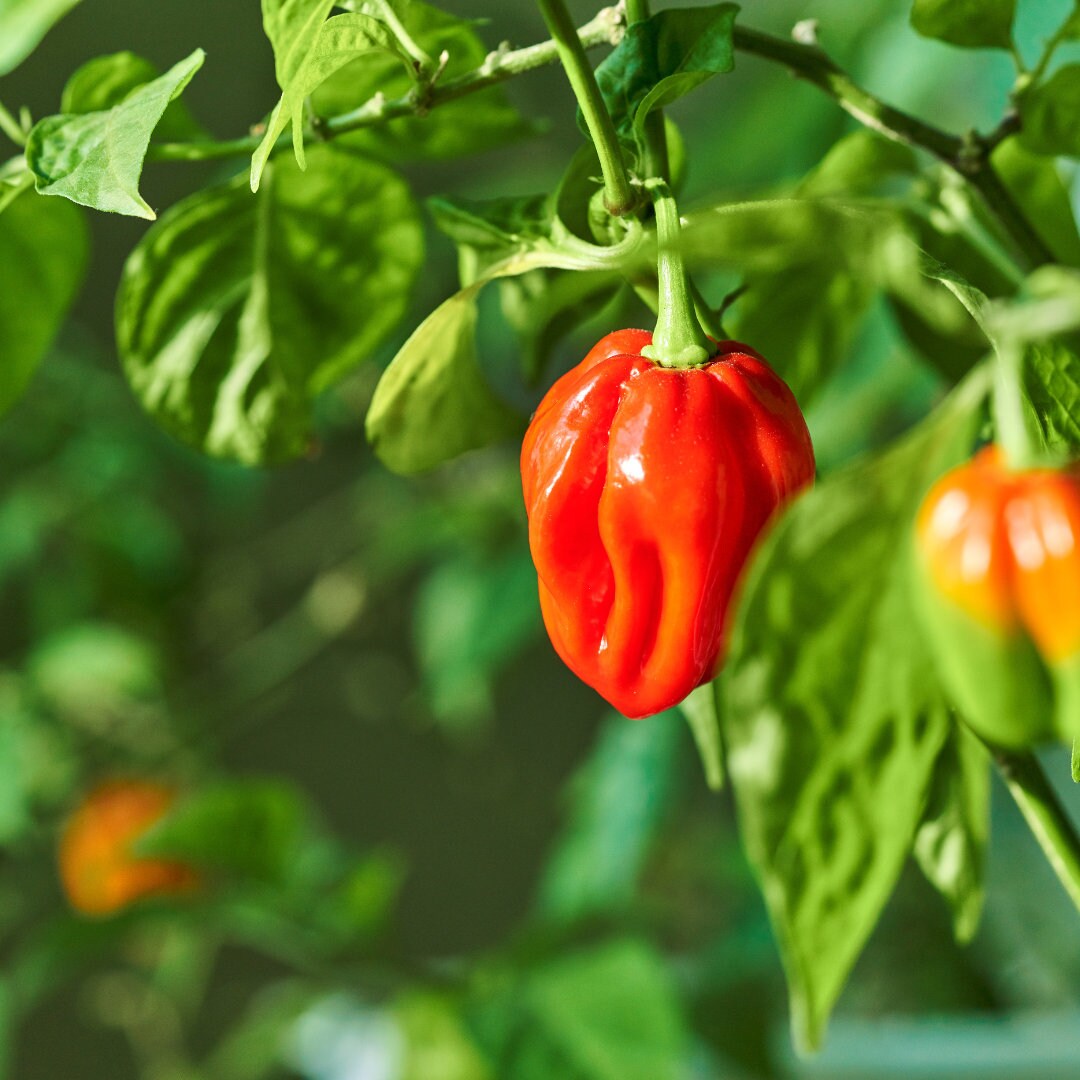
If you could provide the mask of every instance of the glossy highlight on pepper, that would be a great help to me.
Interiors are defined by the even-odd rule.
[[[733,341],[718,342],[716,355],[703,367],[665,368],[640,355],[653,338],[646,330],[621,330],[605,336],[576,367],[557,381],[540,403],[524,439],[521,464],[531,551],[538,573],[541,609],[552,644],[569,667],[627,717],[644,717],[670,707],[714,676],[721,660],[729,603],[753,545],[778,507],[814,479],[814,456],[804,419],[788,387],[755,351]]]
[[[1005,635],[1025,630],[1045,659],[1055,663],[1080,652],[1080,469],[1009,471],[999,448],[991,445],[938,481],[923,503],[917,524],[918,544],[938,592],[982,625]]]

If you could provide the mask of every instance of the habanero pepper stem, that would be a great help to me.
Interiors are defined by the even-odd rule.
[[[701,366],[712,356],[716,350],[699,324],[688,278],[679,248],[681,231],[679,212],[669,186],[665,181],[653,177],[644,184],[653,200],[656,220],[658,243],[659,313],[651,344],[642,349],[641,355],[664,367],[675,368]]]
[[[603,99],[580,38],[563,0],[538,0],[538,4],[583,115],[598,155],[604,182],[604,201],[608,212],[615,216],[621,216],[631,211],[637,204],[622,155],[614,125]]]
[[[1026,421],[1022,387],[1023,347],[1019,342],[1004,340],[996,350],[993,389],[993,414],[997,442],[1004,452],[1006,464],[1013,470],[1027,470],[1042,464],[1041,455]]]

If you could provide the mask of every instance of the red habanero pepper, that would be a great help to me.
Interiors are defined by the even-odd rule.
[[[641,355],[654,336],[646,330],[621,330],[605,336],[577,366],[554,384],[542,401],[524,438],[521,461],[531,552],[538,572],[541,609],[552,644],[569,667],[627,717],[645,717],[678,703],[697,686],[713,678],[721,660],[728,607],[739,575],[759,534],[779,506],[812,481],[815,461],[805,421],[790,390],[755,351],[733,341],[719,342],[714,356],[698,367],[665,367]]]

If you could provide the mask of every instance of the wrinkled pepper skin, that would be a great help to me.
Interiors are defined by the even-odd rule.
[[[111,915],[144,898],[190,893],[199,883],[194,870],[179,862],[137,856],[131,849],[138,839],[170,810],[177,796],[173,789],[157,782],[138,779],[118,779],[105,782],[91,791],[69,817],[59,842],[59,875],[70,905],[82,914],[98,917]]]
[[[1027,745],[1047,738],[1080,734],[1077,694],[1080,674],[1080,471],[1041,469],[1010,472],[998,447],[990,446],[941,478],[926,497],[916,523],[917,545],[928,582],[946,610],[935,620],[946,676],[972,723],[988,737],[1005,745]],[[1052,682],[1057,716],[1048,720],[1053,707],[1043,700]]]
[[[568,666],[624,715],[637,719],[669,708],[715,674],[723,652],[726,615],[738,577],[759,534],[779,506],[813,481],[815,459],[805,421],[788,387],[753,350],[732,341],[720,342],[716,357],[700,368],[665,369],[640,355],[653,336],[644,330],[621,330],[604,337],[578,365],[555,383],[538,407],[524,439],[521,462],[531,552],[538,572],[541,610],[552,644]]]

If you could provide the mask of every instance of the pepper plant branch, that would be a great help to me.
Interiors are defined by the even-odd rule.
[[[607,210],[614,216],[620,216],[630,211],[636,204],[635,194],[632,188],[613,121],[608,111],[584,47],[563,0],[538,0],[538,4],[549,30],[598,155],[604,184],[604,200]]]
[[[558,48],[552,39],[514,50],[503,47],[490,54],[477,69],[434,85],[421,101],[413,92],[391,99],[380,93],[354,110],[321,120],[320,132],[311,132],[312,137],[328,139],[401,118],[420,115],[447,103],[502,83],[515,76],[557,62],[559,58]],[[247,136],[223,141],[199,140],[151,145],[149,157],[154,160],[196,161],[241,156],[252,153],[261,141],[261,132]],[[576,31],[583,49],[591,49],[604,44],[617,45],[625,20],[620,5],[603,8],[596,16]],[[289,136],[282,136],[282,144],[290,142]]]
[[[891,106],[861,87],[815,44],[785,39],[736,24],[733,43],[738,51],[782,64],[798,77],[818,86],[861,124],[893,140],[924,149],[961,174],[978,193],[1025,258],[1034,266],[1053,261],[1053,257],[988,161],[991,150],[1013,130],[1014,120],[1007,117],[990,137],[963,138],[941,130]],[[353,111],[320,121],[320,130],[311,135],[327,139],[406,116],[414,116],[559,60],[559,48],[553,39],[515,50],[497,49],[479,68],[432,87],[421,101],[413,93],[391,99],[379,94]],[[262,139],[258,133],[246,137],[222,141],[207,140],[151,145],[150,157],[155,160],[206,160],[251,154]],[[624,22],[622,5],[604,8],[576,33],[583,50],[617,42]]]
[[[893,140],[926,150],[962,175],[981,196],[1019,251],[1034,267],[1054,260],[1053,256],[1005,187],[989,159],[989,153],[996,144],[978,137],[964,138],[945,132],[882,101],[860,86],[814,43],[787,40],[735,24],[734,45],[737,50],[781,63],[797,76],[817,86],[834,99],[838,105],[865,126]]]
[[[991,751],[1007,786],[1050,864],[1075,905],[1080,911],[1080,835],[1053,790],[1037,759],[1030,753],[1010,752],[991,747]]]

